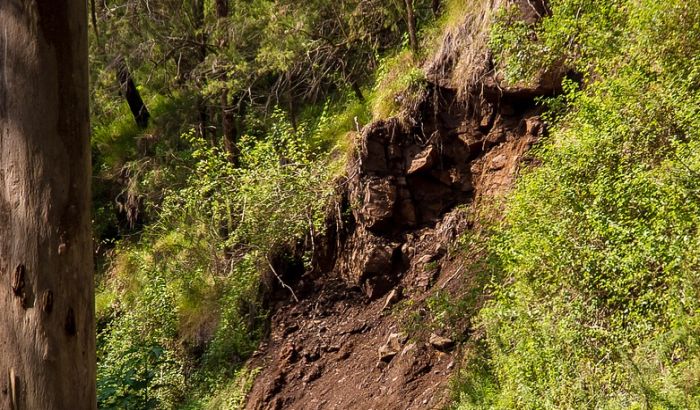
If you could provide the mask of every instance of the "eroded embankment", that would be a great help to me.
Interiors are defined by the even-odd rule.
[[[491,74],[489,55],[483,57],[479,86],[449,81],[467,48],[449,51],[454,55],[439,55],[428,69],[430,82],[422,100],[407,118],[382,120],[365,127],[356,144],[357,149],[341,187],[344,198],[330,224],[328,236],[314,240],[316,269],[297,277],[285,278],[299,300],[292,300],[286,290],[278,293],[286,296],[273,308],[270,335],[248,365],[261,368],[247,402],[248,409],[420,409],[440,407],[448,402],[447,387],[459,353],[455,341],[467,339],[470,330],[468,317],[448,333],[409,325],[406,316],[418,321],[427,314],[426,300],[439,293],[455,295],[478,286],[468,268],[464,255],[454,251],[457,237],[479,225],[479,211],[492,205],[512,186],[529,148],[541,137],[545,129],[534,101],[536,96],[556,92],[558,81],[541,82],[530,87],[504,89]],[[470,30],[458,30],[455,35],[470,35]],[[446,41],[456,42],[454,37],[446,36]]]
[[[390,307],[397,302],[419,309],[422,301],[436,291],[457,291],[467,278],[454,279],[463,263],[451,250],[454,240],[473,225],[473,208],[504,192],[511,186],[524,154],[544,131],[537,109],[530,101],[500,101],[489,109],[477,111],[456,99],[453,90],[434,87],[411,128],[394,119],[375,123],[367,127],[360,138],[358,154],[348,171],[349,178],[345,185],[347,197],[343,227],[333,240],[317,243],[325,254],[327,271],[306,273],[290,283],[300,301],[290,300],[278,306],[272,318],[270,337],[253,360],[253,365],[263,367],[249,396],[248,408],[427,408],[444,402],[444,387],[454,366],[454,349],[408,333]]]

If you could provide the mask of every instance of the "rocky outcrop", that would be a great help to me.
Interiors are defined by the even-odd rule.
[[[459,272],[458,263],[450,260],[450,248],[461,234],[479,225],[481,218],[474,215],[487,203],[496,215],[499,209],[491,204],[511,187],[529,148],[544,132],[538,109],[532,101],[491,100],[477,106],[458,98],[455,90],[433,86],[409,122],[391,118],[367,126],[357,140],[357,151],[347,170],[348,179],[342,183],[347,208],[336,213],[348,215],[343,227],[337,227],[337,216],[329,230],[336,234],[331,238],[316,238],[316,260],[332,261],[290,283],[299,297],[299,302],[285,301],[272,317],[270,338],[250,366],[264,368],[256,382],[246,407],[250,409],[366,408],[391,409],[398,401],[411,409],[435,408],[445,404],[446,396],[440,394],[454,366],[456,341],[439,333],[405,334],[391,312],[403,303],[420,305],[430,295],[443,290]],[[420,317],[422,308],[413,312]]]
[[[542,135],[543,127],[533,102],[514,104],[501,100],[488,101],[477,108],[457,99],[455,91],[433,86],[409,125],[395,118],[374,123],[364,129],[358,142],[358,151],[349,168],[348,197],[356,227],[345,244],[337,269],[350,285],[361,287],[369,298],[381,297],[400,281],[405,272],[413,267],[416,247],[430,235],[429,231],[437,226],[456,206],[472,204],[477,197],[493,195],[504,190],[512,181],[522,154]],[[433,269],[420,279],[424,289],[438,272]],[[454,235],[428,239],[433,244],[450,242]],[[417,237],[415,233],[428,230]]]

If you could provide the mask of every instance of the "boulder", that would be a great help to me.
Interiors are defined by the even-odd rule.
[[[438,154],[436,148],[431,145],[418,154],[411,162],[406,173],[409,175],[428,170],[432,168],[438,158]]]

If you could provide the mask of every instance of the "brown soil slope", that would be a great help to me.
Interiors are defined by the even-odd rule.
[[[449,403],[447,386],[458,361],[459,343],[470,336],[468,317],[452,330],[421,326],[429,298],[442,294],[455,295],[476,284],[465,267],[468,262],[453,246],[460,235],[479,226],[479,211],[511,187],[529,148],[544,132],[533,98],[539,94],[556,92],[556,87],[541,84],[528,88],[487,87],[498,82],[488,75],[489,58],[484,56],[482,88],[450,79],[467,48],[444,50],[427,69],[429,77],[440,73],[427,89],[422,101],[404,121],[389,119],[366,126],[357,143],[357,153],[341,186],[345,199],[329,229],[329,236],[314,241],[318,269],[295,278],[284,277],[298,301],[286,290],[281,290],[286,297],[275,305],[269,336],[249,365],[261,369],[248,398],[247,409],[414,409],[441,408]],[[468,35],[471,30],[458,30],[445,40],[455,42],[455,35]]]

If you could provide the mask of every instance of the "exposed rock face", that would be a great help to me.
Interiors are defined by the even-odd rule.
[[[412,175],[422,171],[426,171],[431,169],[435,164],[435,163],[438,158],[437,150],[434,145],[429,145],[428,147],[414,157],[414,158],[410,163],[410,165],[406,173],[408,175]]]
[[[442,288],[457,272],[449,260],[449,249],[459,235],[480,223],[473,215],[483,204],[493,202],[511,187],[528,149],[545,131],[533,101],[499,99],[475,106],[457,99],[455,90],[434,87],[408,126],[393,118],[367,126],[358,142],[358,152],[348,169],[349,180],[345,183],[347,210],[339,210],[338,214],[350,214],[343,229],[323,247],[321,237],[316,242],[316,251],[331,262],[291,283],[301,301],[278,308],[272,319],[272,333],[262,358],[250,365],[265,368],[256,382],[247,405],[249,409],[365,408],[388,409],[400,401],[411,409],[438,408],[445,404],[445,396],[440,394],[454,366],[455,341],[435,334],[414,341],[414,335],[403,335],[391,313],[400,299],[417,301]]]
[[[436,226],[456,205],[471,204],[478,196],[491,195],[504,189],[512,182],[521,156],[544,131],[537,115],[537,109],[532,102],[495,100],[483,102],[476,106],[457,100],[455,91],[435,86],[413,117],[413,125],[407,125],[395,118],[377,122],[367,126],[360,137],[358,154],[347,173],[351,176],[348,192],[352,213],[357,225],[346,243],[339,265],[339,271],[350,285],[361,287],[369,298],[382,297],[411,266],[406,262],[413,257],[403,253],[416,247],[410,233]],[[433,279],[426,276],[421,279],[421,287],[426,288]]]
[[[368,180],[364,187],[364,191],[361,195],[361,199],[363,204],[361,209],[357,215],[365,227],[371,231],[379,231],[388,226],[392,221],[397,200],[397,187],[395,181],[390,177],[386,178],[372,178]]]

